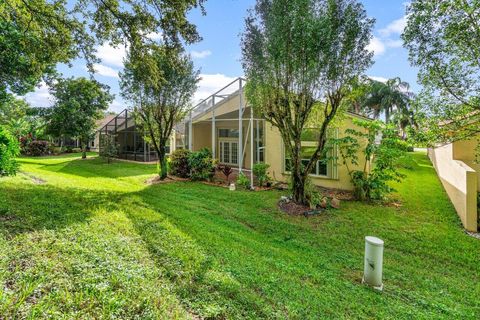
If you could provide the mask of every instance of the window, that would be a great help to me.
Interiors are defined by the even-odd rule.
[[[219,129],[218,134],[220,138],[238,138],[239,136],[239,130],[237,129]]]
[[[328,176],[328,160],[324,157],[317,161],[311,174],[321,176]],[[301,146],[301,159],[302,165],[306,166],[309,162],[310,157],[312,156],[316,149],[316,146]],[[285,153],[285,171],[290,173],[292,165],[290,157],[289,159]]]
[[[220,141],[220,151],[219,153],[220,157],[220,161],[221,163],[230,164],[238,164],[238,142],[230,141]]]

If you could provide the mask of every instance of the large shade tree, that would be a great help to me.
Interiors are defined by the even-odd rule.
[[[49,127],[55,132],[75,138],[79,140],[82,148],[82,158],[86,158],[86,150],[88,141],[93,138],[97,126],[96,122],[102,118],[110,103],[113,99],[113,96],[109,94],[109,87],[94,80],[83,78],[60,79],[53,87],[51,91],[55,99],[55,103],[48,117],[49,121]]]
[[[293,192],[293,200],[299,203],[306,203],[305,185],[308,177],[315,165],[326,149],[327,130],[338,112],[350,84],[370,66],[372,55],[366,48],[370,40],[373,20],[368,18],[363,5],[353,0],[258,0],[256,5],[247,18],[242,40],[243,66],[249,80],[246,93],[249,104],[279,130],[284,142],[286,152],[291,158],[291,177]],[[303,166],[301,162],[301,135],[307,123],[312,121],[312,114],[319,131],[317,145],[307,164]]]
[[[202,7],[204,0],[81,0],[70,3],[66,0],[2,0],[0,6],[0,102],[10,92],[22,95],[34,89],[43,79],[50,83],[55,75],[57,63],[70,63],[74,58],[81,57],[85,58],[90,71],[94,72],[94,64],[99,61],[95,56],[95,46],[108,42],[113,45],[126,45],[130,50],[154,41],[162,41],[175,45],[197,42],[200,38],[195,26],[188,21],[186,14],[195,7]]]
[[[418,77],[424,88],[419,97],[419,104],[425,107],[426,123],[430,129],[429,142],[456,140],[472,136],[480,132],[478,124],[480,114],[480,2],[476,0],[445,0],[441,1],[433,0],[414,0],[407,6],[407,25],[402,36],[412,64],[420,69]]]
[[[3,0],[0,4],[0,101],[6,98],[8,91],[21,95],[33,90],[36,85],[41,81],[42,77],[55,74],[55,65],[60,62],[67,63],[82,51],[89,52],[93,50],[88,36],[84,37],[84,30],[82,24],[69,14],[64,1],[33,0],[29,1],[15,0]]]
[[[190,56],[186,55],[182,49],[166,46],[151,45],[144,48],[144,50],[129,54],[124,70],[121,75],[121,86],[123,96],[134,104],[134,109],[139,128],[143,130],[145,138],[152,144],[158,156],[160,165],[160,178],[165,179],[167,175],[166,147],[172,133],[175,124],[182,120],[190,108],[190,101],[197,88],[199,71],[195,69]]]

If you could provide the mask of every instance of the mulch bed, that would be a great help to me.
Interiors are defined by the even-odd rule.
[[[307,217],[312,216],[316,216],[320,214],[326,210],[321,208],[319,209],[312,209],[308,206],[297,204],[292,201],[287,202],[283,200],[279,200],[278,205],[279,209],[286,213],[290,215],[297,216],[303,216]]]
[[[337,189],[330,189],[322,187],[317,187],[319,191],[322,195],[327,197],[330,198],[335,198],[339,200],[347,200],[347,201],[351,200],[355,200],[354,192],[350,191]]]
[[[290,214],[291,215],[304,215],[306,211],[307,212],[311,210],[309,206],[308,206],[297,204],[292,201],[286,202],[281,200],[278,204],[279,208],[286,213]]]

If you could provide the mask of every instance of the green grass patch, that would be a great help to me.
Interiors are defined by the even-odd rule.
[[[260,192],[237,191],[196,183],[173,183],[150,186],[143,182],[156,173],[156,166],[116,161],[109,165],[97,157],[82,161],[78,155],[20,159],[22,174],[0,180],[0,314],[6,318],[185,318],[200,316],[206,318],[283,318],[300,319],[333,318],[415,318],[474,319],[480,317],[480,241],[466,235],[425,154],[415,153],[405,162],[406,180],[395,186],[398,191],[394,196],[401,204],[400,208],[344,201],[340,210],[331,210],[319,216],[307,218],[287,216],[276,208],[281,193],[276,191]],[[361,284],[365,235],[376,235],[385,240],[384,293],[379,293]]]

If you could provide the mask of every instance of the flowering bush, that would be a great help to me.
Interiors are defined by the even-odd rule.
[[[41,156],[50,154],[50,144],[48,141],[40,140],[35,140],[31,141],[27,144],[26,145],[24,149],[24,153],[31,156]]]

